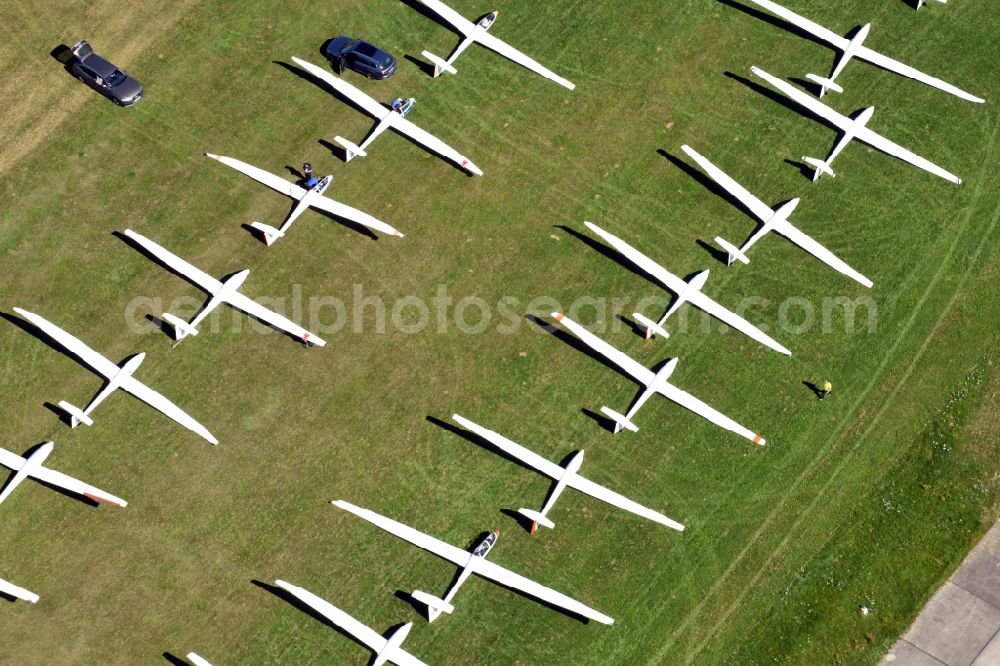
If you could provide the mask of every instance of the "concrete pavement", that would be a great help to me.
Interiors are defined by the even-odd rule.
[[[879,666],[1000,666],[1000,523],[997,523],[985,536],[946,583],[931,599],[908,630],[881,662]]]

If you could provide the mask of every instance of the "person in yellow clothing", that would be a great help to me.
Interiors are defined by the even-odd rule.
[[[822,387],[818,397],[821,400],[829,396],[832,391],[833,385],[826,377],[823,381]]]

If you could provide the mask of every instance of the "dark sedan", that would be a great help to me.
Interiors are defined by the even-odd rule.
[[[343,36],[330,39],[323,48],[323,55],[335,65],[341,73],[346,69],[351,69],[370,78],[379,80],[387,78],[395,72],[397,65],[395,60],[391,55],[369,43]]]
[[[95,53],[87,41],[81,40],[70,49],[72,55],[66,62],[66,69],[84,83],[121,106],[131,106],[142,98],[142,87],[136,79],[128,76],[120,69]]]

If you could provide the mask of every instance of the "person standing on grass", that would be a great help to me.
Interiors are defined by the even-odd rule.
[[[313,169],[311,164],[307,162],[303,164],[303,172],[305,183],[306,188],[310,189],[318,183],[318,179],[313,175]]]
[[[822,400],[829,396],[832,391],[833,385],[826,377],[823,381],[822,387],[819,393],[818,398]]]

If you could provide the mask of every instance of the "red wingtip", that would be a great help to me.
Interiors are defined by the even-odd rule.
[[[84,496],[92,500],[100,503],[117,504],[117,503],[105,498],[88,493],[83,493]]]
[[[554,314],[555,318],[557,321],[561,321],[562,320],[564,316],[562,313],[558,312]]]

